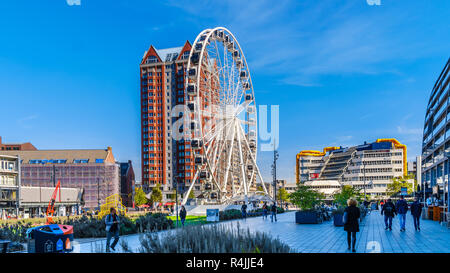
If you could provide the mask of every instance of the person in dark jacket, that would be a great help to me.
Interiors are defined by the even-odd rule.
[[[106,229],[107,232],[106,249],[107,252],[110,252],[110,247],[114,251],[115,251],[115,247],[119,240],[119,227],[120,221],[119,217],[116,213],[116,212],[115,208],[110,208],[110,214],[107,215],[105,219]],[[110,246],[110,242],[112,237],[114,237],[114,240],[111,246]]]
[[[348,251],[352,246],[352,252],[356,252],[355,246],[356,242],[356,232],[359,232],[359,223],[358,219],[360,218],[360,210],[357,206],[357,201],[352,198],[347,201],[347,203],[348,207],[345,209],[344,214],[345,221],[344,226],[344,230],[348,232],[347,233]]]
[[[402,196],[401,195],[400,200],[397,201],[396,206],[397,213],[399,217],[400,227],[400,231],[405,231],[406,214],[408,210],[408,205],[406,201],[404,200],[404,196]]]
[[[181,222],[183,227],[184,225],[184,224],[186,217],[187,213],[185,208],[183,205],[180,210],[180,216]]]
[[[263,212],[263,218],[267,219],[268,211],[267,201],[266,203],[265,201],[262,208]]]
[[[393,203],[391,199],[388,199],[384,206],[383,206],[381,211],[381,215],[384,215],[385,226],[385,230],[392,230],[392,220],[394,216],[395,218],[396,210],[395,206]]]
[[[242,218],[246,219],[247,217],[247,205],[245,201],[244,204],[241,206]]]
[[[277,207],[275,201],[271,207],[271,221],[272,223],[275,217],[275,222],[277,222]]]
[[[422,211],[422,209],[423,205],[419,202],[419,198],[417,196],[415,200],[411,205],[411,214],[413,217],[414,222],[414,226],[416,231],[420,231],[420,218]]]

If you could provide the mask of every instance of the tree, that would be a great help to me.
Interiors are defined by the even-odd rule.
[[[347,205],[347,200],[351,198],[355,198],[358,202],[360,202],[364,199],[364,195],[360,192],[361,190],[349,185],[344,185],[339,193],[334,194],[334,199],[336,203],[343,207]]]
[[[135,190],[135,194],[134,201],[136,206],[139,206],[148,203],[148,199],[147,199],[145,194],[142,188],[143,187],[137,187]]]
[[[392,196],[397,194],[401,192],[401,188],[403,187],[407,187],[407,192],[408,194],[412,194],[413,190],[413,183],[409,181],[414,178],[412,178],[409,176],[403,176],[405,177],[401,177],[393,178],[391,183],[387,185],[386,192],[387,195]]]
[[[195,197],[194,190],[191,190],[189,194],[188,199],[194,199]]]
[[[281,201],[281,202],[285,202],[289,200],[289,193],[284,189],[286,188],[280,188],[278,192],[277,193],[277,199]]]
[[[257,189],[258,193],[259,191],[258,195],[264,195],[263,191],[264,193],[264,190],[262,186],[258,186]]]
[[[160,184],[156,184],[156,185],[157,186],[153,187],[152,192],[150,199],[152,203],[157,202],[161,202],[162,200],[162,193],[160,188]]]
[[[309,188],[309,187],[302,185],[298,185],[297,190],[289,195],[288,197],[292,203],[299,207],[300,207],[301,210],[310,210],[314,208],[323,198],[323,194]]]

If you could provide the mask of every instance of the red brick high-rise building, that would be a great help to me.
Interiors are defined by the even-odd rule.
[[[152,188],[158,184],[162,187],[163,195],[163,202],[169,201],[174,189],[174,182],[178,182],[181,189],[186,183],[190,183],[194,175],[194,165],[190,143],[172,140],[172,126],[177,118],[170,115],[173,107],[179,104],[185,104],[184,83],[187,63],[192,45],[187,40],[182,47],[158,49],[152,46],[145,52],[140,65],[141,129],[141,150],[142,184],[145,192],[150,192]]]

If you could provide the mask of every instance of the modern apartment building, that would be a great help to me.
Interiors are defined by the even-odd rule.
[[[7,215],[18,215],[18,211],[20,204],[20,191],[19,193],[20,185],[20,158],[17,156],[5,155],[1,155],[0,151],[0,219],[5,219]]]
[[[443,200],[444,184],[448,179],[449,172],[450,144],[450,99],[449,95],[450,87],[450,58],[449,58],[433,87],[428,103],[425,115],[422,149],[421,164],[421,174],[422,182],[425,187],[425,191],[427,196],[432,194],[439,195]]]
[[[0,151],[19,150],[37,150],[35,146],[28,142],[26,143],[2,143],[2,138],[0,135]]]
[[[161,187],[163,192],[163,202],[169,201],[174,192],[174,183],[178,182],[179,190],[183,191],[187,183],[191,183],[194,175],[194,162],[190,142],[177,141],[172,138],[172,126],[179,116],[172,116],[171,111],[174,106],[185,103],[185,74],[191,46],[187,40],[182,47],[158,49],[152,46],[145,52],[140,64],[141,130],[141,151],[142,183],[144,191],[148,194],[158,183]]]
[[[317,180],[337,181],[343,185],[351,185],[361,189],[365,189],[367,194],[377,197],[385,196],[387,185],[392,182],[392,178],[405,176],[407,173],[406,146],[393,139],[378,139],[377,141],[347,148],[339,147],[326,147],[323,152],[317,151],[302,151],[297,156],[296,174],[298,183]]]
[[[1,153],[11,156],[19,156],[21,160],[20,174],[21,176],[21,185],[27,187],[47,187],[54,188],[58,180],[60,180],[62,188],[77,188],[82,190],[84,203],[83,207],[92,209],[103,203],[106,197],[111,195],[120,193],[119,168],[119,164],[116,163],[110,146],[106,149],[66,150],[3,151]]]

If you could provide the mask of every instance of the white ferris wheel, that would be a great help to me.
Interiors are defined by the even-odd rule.
[[[254,92],[249,69],[243,53],[237,40],[228,29],[221,27],[203,30],[196,38],[189,56],[186,72],[185,104],[189,110],[184,116],[184,122],[190,134],[184,138],[189,138],[194,155],[195,173],[191,184],[184,196],[182,204],[186,203],[197,179],[201,181],[201,195],[208,203],[230,203],[236,201],[243,201],[248,202],[249,198],[271,200],[256,162],[257,156],[257,116]],[[258,182],[263,187],[258,191],[256,186]]]

